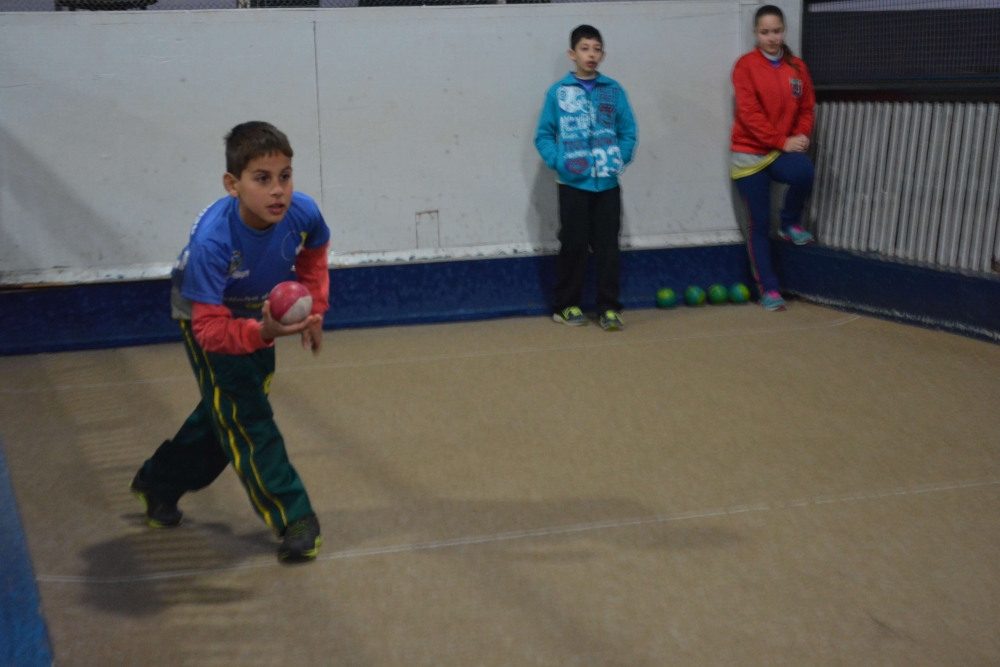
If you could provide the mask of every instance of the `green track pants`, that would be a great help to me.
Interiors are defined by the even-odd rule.
[[[150,484],[153,495],[162,502],[176,502],[184,493],[204,488],[217,478],[229,463],[233,465],[256,511],[279,537],[288,524],[313,513],[304,485],[288,459],[283,439],[274,421],[268,394],[275,367],[275,352],[273,347],[242,355],[229,355],[206,352],[195,341],[189,321],[181,321],[187,354],[201,391],[201,401],[173,439],[165,441],[143,466],[144,479]]]

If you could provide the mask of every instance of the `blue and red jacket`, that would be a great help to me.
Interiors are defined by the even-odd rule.
[[[254,230],[244,223],[238,211],[239,200],[226,195],[202,211],[192,228],[189,242],[180,255],[172,273],[171,311],[175,319],[190,320],[195,340],[205,351],[224,354],[247,354],[274,344],[260,337],[262,306],[274,286],[287,278],[294,266],[296,279],[307,287],[313,299],[313,314],[322,314],[329,308],[329,278],[327,259],[330,231],[314,200],[303,193],[293,192],[289,209],[282,220],[264,230]]]

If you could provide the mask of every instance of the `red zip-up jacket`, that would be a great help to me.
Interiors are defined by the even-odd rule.
[[[731,151],[764,155],[774,150],[782,151],[789,137],[797,135],[810,136],[814,123],[815,94],[809,73],[803,61],[793,56],[792,60],[798,69],[784,60],[777,67],[757,49],[740,57],[735,65],[732,76],[736,101],[736,112],[731,137]]]

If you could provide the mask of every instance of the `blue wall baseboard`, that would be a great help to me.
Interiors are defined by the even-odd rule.
[[[549,313],[548,298],[555,279],[555,256],[516,257],[391,265],[368,265],[331,271],[331,307],[323,324],[328,329],[455,321]],[[775,266],[787,291],[822,304],[1000,343],[1000,277],[939,270],[816,246],[801,248],[778,242],[774,244]],[[178,327],[169,314],[169,280],[155,280],[0,291],[0,355],[106,348],[176,341],[180,339]],[[747,254],[742,244],[716,246],[626,251],[622,253],[622,300],[627,309],[654,307],[656,289],[669,286],[679,291],[691,283],[706,287],[713,283],[751,282]],[[593,306],[593,291],[584,292],[584,307]]]
[[[960,271],[944,271],[924,265],[884,260],[875,255],[846,252],[818,246],[798,248],[785,243],[775,243],[775,265],[785,290],[813,302],[881,318],[959,334],[1000,344],[1000,276]]]
[[[331,270],[331,307],[323,323],[326,329],[454,321],[549,313],[548,296],[555,281],[555,256],[518,257],[391,265],[371,265]],[[0,291],[0,355],[9,355],[129,346],[181,340],[178,326],[169,316],[169,280],[155,280]],[[622,253],[622,301],[627,308],[653,307],[657,288],[668,286],[680,291],[689,284],[749,283],[749,261],[742,245],[627,251]],[[593,305],[593,289],[584,293],[584,306]]]

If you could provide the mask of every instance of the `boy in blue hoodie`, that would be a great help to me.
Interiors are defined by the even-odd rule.
[[[583,289],[589,250],[593,249],[596,261],[596,294],[600,326],[611,332],[623,328],[619,298],[619,236],[621,228],[621,195],[618,179],[632,159],[637,139],[637,127],[626,93],[619,83],[597,72],[597,68],[604,57],[602,38],[597,28],[582,24],[571,32],[569,56],[577,68],[549,89],[536,132],[535,145],[547,166],[557,172],[560,212],[559,251],[554,299],[554,321],[573,326],[586,325],[587,321],[579,306]]]

